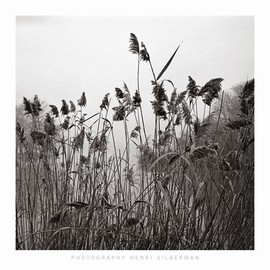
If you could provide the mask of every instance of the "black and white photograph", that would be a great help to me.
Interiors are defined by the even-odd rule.
[[[269,219],[268,134],[268,77],[269,41],[267,28],[270,23],[266,5],[251,0],[223,1],[128,1],[124,0],[106,1],[69,0],[23,1],[12,0],[1,5],[0,26],[1,30],[0,55],[2,121],[0,134],[3,147],[1,153],[1,239],[1,269],[145,269],[245,269],[268,268]]]
[[[254,64],[254,20],[253,16],[185,17],[97,17],[17,16],[16,22],[16,250],[254,250],[254,101],[255,97]]]

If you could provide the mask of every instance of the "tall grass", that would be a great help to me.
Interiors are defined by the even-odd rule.
[[[226,119],[224,112],[224,93],[221,88],[222,78],[212,79],[203,86],[198,86],[193,77],[188,77],[187,88],[179,93],[173,82],[162,78],[176,54],[178,48],[158,75],[154,71],[149,53],[145,45],[139,42],[135,35],[131,33],[129,50],[137,56],[137,90],[132,92],[125,83],[122,88],[115,88],[115,98],[111,99],[109,94],[105,95],[96,114],[87,117],[85,110],[87,103],[86,93],[83,92],[76,105],[63,99],[61,109],[50,104],[51,112],[44,112],[37,96],[31,101],[24,97],[25,119],[30,123],[30,127],[23,126],[24,122],[17,119],[16,158],[16,249],[56,249],[73,250],[77,249],[144,250],[181,249],[185,250],[204,249],[254,249],[254,80],[248,81],[243,88],[239,100],[240,113],[233,119]],[[151,103],[155,123],[153,132],[147,135],[140,92],[140,68],[141,64],[148,64],[152,74],[153,99]],[[115,122],[123,122],[124,149],[117,148],[114,128]],[[135,167],[131,161],[134,146],[137,150],[137,163]],[[200,104],[204,104],[203,117],[199,114]],[[114,112],[111,120],[108,116],[110,109]],[[136,124],[135,128],[130,126],[131,118]],[[168,97],[166,89],[173,89]],[[112,107],[111,104],[117,102],[118,106]]]

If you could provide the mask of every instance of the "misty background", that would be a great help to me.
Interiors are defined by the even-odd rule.
[[[220,77],[224,79],[222,86],[223,90],[229,90],[232,86],[250,79],[254,78],[254,18],[245,16],[211,17],[85,17],[40,17],[17,17],[16,22],[16,101],[17,105],[22,103],[23,97],[31,99],[36,95],[48,105],[52,104],[60,108],[62,99],[71,100],[76,104],[83,91],[86,93],[87,105],[84,111],[88,117],[99,111],[99,106],[105,94],[110,92],[111,108],[118,105],[115,95],[115,87],[121,88],[125,82],[133,95],[137,87],[136,75],[137,69],[137,57],[129,52],[129,41],[130,33],[134,33],[147,47],[156,75],[161,71],[179,44],[183,42],[170,66],[161,78],[171,80],[177,88],[178,92],[185,90],[188,83],[188,76],[192,77],[198,85],[203,85],[211,79]],[[150,102],[153,98],[151,81],[153,77],[148,63],[142,62],[140,69],[140,88],[147,135],[153,134],[154,118]],[[124,133],[122,123],[116,123],[115,129],[118,147],[121,146]],[[167,86],[167,94],[171,94],[172,88]],[[130,130],[135,127],[130,122]]]

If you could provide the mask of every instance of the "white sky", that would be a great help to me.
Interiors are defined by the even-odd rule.
[[[162,78],[172,79],[179,91],[185,90],[189,76],[196,80],[197,84],[202,85],[212,78],[219,77],[224,78],[223,89],[227,89],[238,82],[253,78],[254,74],[254,25],[253,17],[17,17],[16,50],[16,74],[17,102],[21,102],[23,96],[30,99],[36,94],[43,100],[49,103],[56,103],[60,104],[62,99],[76,101],[84,90],[94,109],[98,107],[102,98],[106,92],[114,93],[114,88],[121,86],[125,81],[133,92],[136,88],[136,56],[131,54],[128,50],[129,42],[129,35],[132,31],[138,38],[146,44],[156,73],[158,74],[179,44],[183,42],[170,67]],[[148,63],[142,63],[141,76],[141,83],[142,95],[145,101],[151,99],[151,73]]]

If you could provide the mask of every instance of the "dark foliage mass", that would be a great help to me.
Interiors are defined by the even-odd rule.
[[[85,110],[87,103],[86,95],[84,91],[76,104],[72,101],[67,102],[63,98],[61,108],[51,104],[48,112],[43,108],[36,95],[32,101],[23,97],[23,113],[17,114],[16,136],[16,249],[21,250],[168,250],[243,250],[254,249],[254,80],[247,81],[236,95],[230,95],[222,90],[222,78],[214,78],[200,86],[190,75],[187,79],[187,88],[179,92],[174,82],[163,78],[170,66],[180,46],[174,52],[156,77],[149,52],[144,44],[132,33],[129,42],[129,50],[137,59],[138,71],[141,65],[148,65],[152,73],[152,100],[142,102],[140,78],[137,73],[137,85],[135,89],[124,84],[121,88],[115,87],[115,95],[111,99],[109,93],[105,94],[97,113],[88,117]],[[142,105],[153,108],[154,130],[147,134]],[[115,137],[122,132],[124,149],[117,147]],[[136,153],[136,163],[131,161]]]

